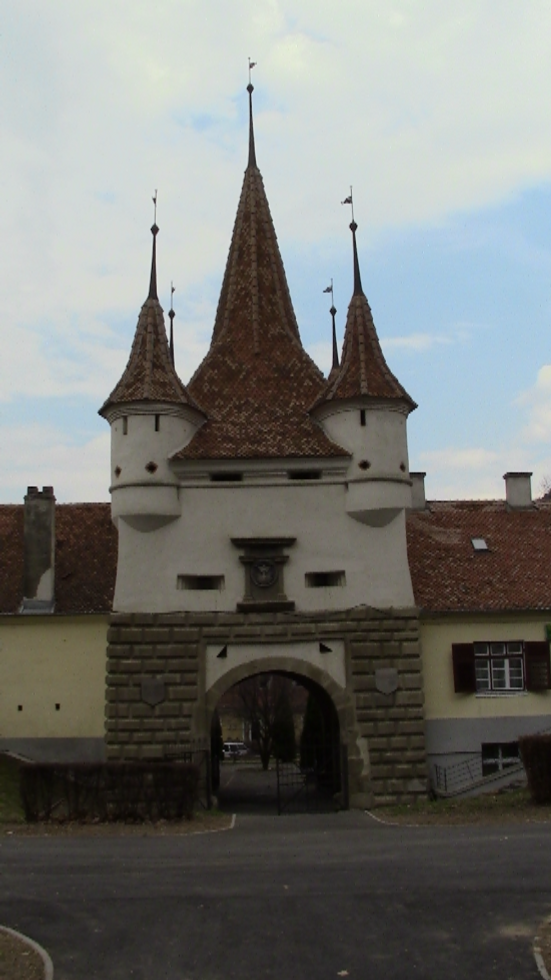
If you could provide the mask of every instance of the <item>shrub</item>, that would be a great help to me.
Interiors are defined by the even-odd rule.
[[[532,798],[535,803],[551,803],[551,734],[522,736],[519,740],[520,753],[526,771],[528,786]]]
[[[39,820],[77,820],[85,822],[130,821],[189,819],[192,815],[199,781],[199,768],[191,763],[173,762],[111,762],[102,764],[83,764],[27,763],[21,766],[20,779],[21,797],[26,820],[32,822]]]

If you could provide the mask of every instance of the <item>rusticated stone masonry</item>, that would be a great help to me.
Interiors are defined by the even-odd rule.
[[[165,758],[180,748],[208,746],[210,718],[205,690],[205,649],[208,644],[284,643],[290,655],[282,657],[280,669],[289,670],[293,662],[293,645],[311,639],[325,644],[338,639],[344,641],[347,690],[342,692],[330,677],[319,676],[318,681],[332,697],[339,717],[341,737],[348,749],[348,773],[351,805],[368,806],[393,802],[408,802],[426,794],[427,785],[419,624],[417,610],[375,610],[360,606],[352,610],[308,615],[288,612],[250,613],[113,614],[109,630],[106,699],[106,743],[108,759]],[[313,677],[305,663],[304,674]]]

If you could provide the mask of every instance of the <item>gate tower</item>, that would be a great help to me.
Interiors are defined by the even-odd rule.
[[[109,759],[164,758],[178,746],[209,745],[211,716],[220,695],[234,683],[256,673],[276,670],[306,678],[324,688],[335,705],[348,762],[350,802],[357,806],[414,798],[426,792],[423,705],[418,615],[415,609],[406,548],[405,509],[412,504],[405,423],[415,404],[386,365],[361,280],[354,221],[352,231],[354,287],[347,318],[341,362],[326,379],[303,348],[255,150],[252,105],[253,86],[249,85],[249,154],[209,351],[186,387],[174,369],[156,286],[156,224],[153,228],[153,250],[149,293],[140,313],[128,366],[100,412],[111,424],[111,510],[120,538],[114,608],[109,629],[106,699],[106,746]]]

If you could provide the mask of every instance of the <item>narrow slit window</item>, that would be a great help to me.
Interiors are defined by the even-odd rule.
[[[127,416],[123,416],[122,421],[122,427],[123,435],[127,435],[128,433],[128,418]]]
[[[159,414],[155,414],[155,432],[159,432],[160,430],[160,416]]]
[[[216,482],[220,483],[227,482],[242,482],[243,478],[243,474],[235,472],[218,472],[216,473],[211,473],[210,478],[211,482]]]
[[[321,471],[317,470],[293,470],[288,472],[288,479],[291,480],[308,480],[306,481],[319,480],[321,477]]]
[[[362,427],[366,427],[366,410],[361,408],[360,413],[360,423]]]
[[[224,589],[225,579],[223,575],[177,575],[177,587],[180,590],[197,591],[221,591]]]
[[[327,571],[306,573],[305,578],[306,587],[311,588],[344,587],[346,583],[344,571],[340,570],[338,571]]]

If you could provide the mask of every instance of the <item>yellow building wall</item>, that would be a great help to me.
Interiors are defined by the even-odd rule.
[[[0,618],[0,738],[102,738],[104,734],[104,721],[107,617],[90,615],[74,617],[21,616]]]
[[[546,639],[545,625],[551,621],[549,613],[538,616],[523,617],[519,615],[492,619],[488,617],[466,620],[451,617],[421,621],[422,660],[425,697],[425,716],[427,720],[456,718],[463,719],[505,717],[530,717],[549,713],[551,723],[551,691],[537,693],[497,694],[458,694],[454,692],[452,658],[452,643],[469,643],[477,641],[541,641]]]

